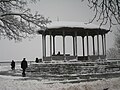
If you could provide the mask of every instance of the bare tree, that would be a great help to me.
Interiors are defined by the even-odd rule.
[[[116,33],[115,31],[115,46],[118,50],[120,54],[120,30],[118,29]]]
[[[33,16],[33,14],[31,14],[30,9],[25,6],[29,3],[33,3],[37,1],[38,0],[0,0],[0,38],[4,37],[5,38],[17,40],[22,40],[22,38],[25,38],[30,36],[36,33],[36,31],[34,30],[41,29],[45,28],[46,23],[47,23],[50,21],[46,18],[45,18],[41,15],[37,13],[36,12]]]
[[[88,5],[90,8],[91,10],[92,8],[95,13],[94,17],[93,18],[90,22],[90,23],[94,21],[94,20],[99,21],[100,21],[100,26],[103,25],[109,24],[109,28],[110,30],[112,26],[115,25],[120,25],[120,0],[87,0],[89,4]],[[86,0],[81,0],[84,1]]]
[[[116,33],[115,31],[115,35],[114,46],[108,50],[107,51],[107,57],[110,58],[120,58],[120,30],[118,29]]]
[[[113,47],[114,48],[110,48],[108,51],[107,49],[107,58],[119,58],[119,53],[117,49]]]

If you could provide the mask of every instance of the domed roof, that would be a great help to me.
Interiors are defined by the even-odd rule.
[[[74,35],[74,32],[77,32],[77,35],[80,36],[85,36],[87,32],[88,33],[90,34],[88,35],[91,35],[104,34],[108,32],[109,30],[106,29],[102,27],[96,26],[98,25],[92,24],[93,23],[88,24],[81,22],[73,22],[59,21],[56,21],[49,23],[46,25],[46,29],[45,30],[41,30],[37,32],[40,34],[44,33],[43,32],[47,35],[49,35],[50,30],[51,32],[51,34],[54,35],[63,35],[63,30],[65,33],[65,35]]]
[[[89,24],[82,22],[74,22],[60,21],[55,21],[47,24],[47,29],[56,29],[65,27],[72,28],[78,28],[91,29],[106,29],[102,27],[101,28],[97,25],[90,23]]]

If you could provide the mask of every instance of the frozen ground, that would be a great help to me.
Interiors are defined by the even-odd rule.
[[[21,77],[20,75],[18,76],[1,75],[0,75],[0,90],[104,90],[106,88],[110,88],[107,90],[120,90],[120,78],[115,78],[106,80],[106,79],[96,81],[88,82],[83,82],[77,83],[71,84],[73,83],[68,83],[64,84],[56,82],[57,83],[50,84],[46,84],[47,81],[45,80],[39,80],[31,79],[28,77]],[[10,67],[6,67],[8,66],[4,67],[0,67],[0,72],[1,70],[3,71],[10,70]],[[17,70],[19,67],[20,66],[17,66]]]

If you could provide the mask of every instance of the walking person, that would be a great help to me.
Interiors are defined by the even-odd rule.
[[[12,60],[11,65],[11,69],[14,70],[15,70],[15,62],[16,61]]]
[[[22,76],[25,77],[26,76],[25,71],[28,66],[26,59],[27,58],[23,58],[23,62],[22,60],[21,65],[22,71],[23,69]]]

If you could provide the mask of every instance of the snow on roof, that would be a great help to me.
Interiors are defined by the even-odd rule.
[[[72,28],[78,28],[91,29],[103,29],[108,30],[102,27],[100,27],[97,25],[90,23],[89,24],[81,22],[73,22],[59,21],[54,21],[52,22],[48,24],[47,23],[47,28],[50,29],[56,29],[65,27]]]

